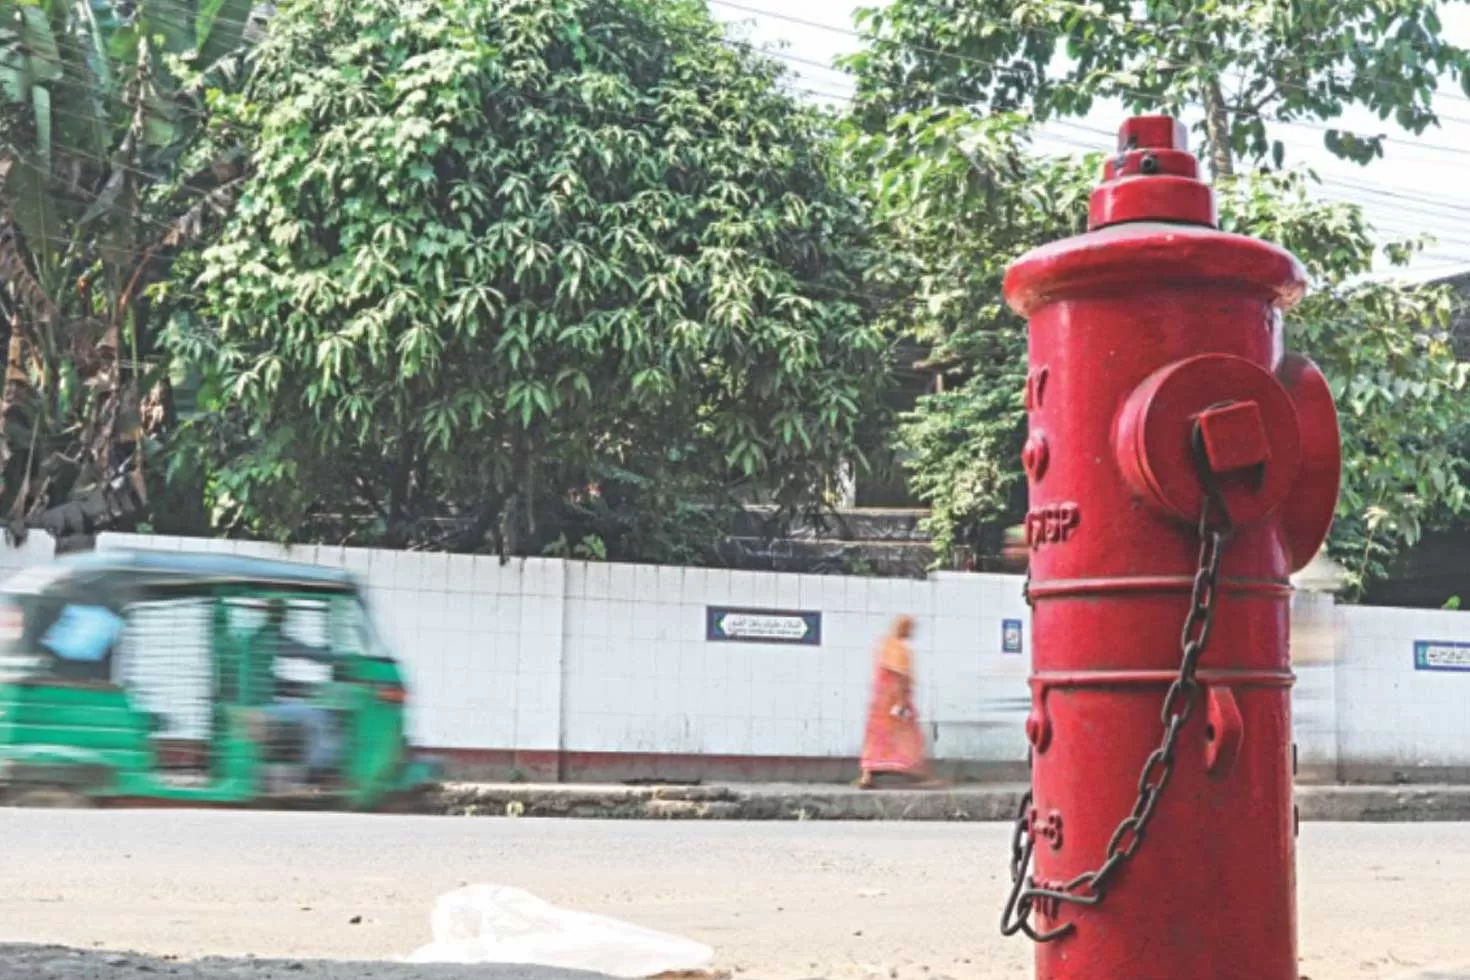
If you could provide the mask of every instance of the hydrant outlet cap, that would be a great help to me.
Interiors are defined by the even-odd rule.
[[[1172,116],[1135,116],[1125,121],[1119,131],[1117,153],[1104,164],[1103,182],[1091,195],[1088,226],[1093,230],[1127,222],[1150,221],[1216,226],[1215,200],[1211,188],[1198,179],[1198,160],[1189,152],[1186,128]]]

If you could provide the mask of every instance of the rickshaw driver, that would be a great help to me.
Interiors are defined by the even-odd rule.
[[[305,762],[308,782],[319,784],[328,780],[337,767],[339,747],[335,722],[330,711],[307,701],[294,698],[282,698],[277,694],[274,701],[263,709],[269,719],[301,726],[306,738]],[[251,638],[251,660],[257,664],[271,664],[283,657],[331,665],[335,661],[329,650],[305,644],[286,634],[284,627],[286,604],[282,598],[274,598],[268,603],[265,622]]]

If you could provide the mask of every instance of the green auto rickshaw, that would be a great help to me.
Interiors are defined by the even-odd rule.
[[[0,587],[0,802],[21,805],[321,806],[365,810],[399,808],[434,785],[436,767],[410,750],[405,731],[406,692],[401,671],[374,628],[361,593],[350,575],[337,569],[221,554],[150,551],[102,551],[71,556],[20,573]]]

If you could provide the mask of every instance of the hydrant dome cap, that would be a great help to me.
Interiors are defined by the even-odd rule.
[[[1208,227],[1150,222],[1137,222],[1117,225],[1044,245],[1024,255],[1006,271],[1003,292],[1011,308],[1026,317],[1050,303],[1139,289],[1229,289],[1257,297],[1282,311],[1297,305],[1305,293],[1307,278],[1304,268],[1288,251],[1270,243]]]

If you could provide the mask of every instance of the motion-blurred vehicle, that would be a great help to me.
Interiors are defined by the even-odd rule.
[[[0,801],[15,805],[316,806],[365,810],[395,808],[423,793],[438,777],[435,765],[412,751],[405,732],[406,693],[402,672],[374,628],[362,595],[352,577],[342,570],[229,555],[150,551],[102,551],[67,557],[20,573],[0,587]]]

